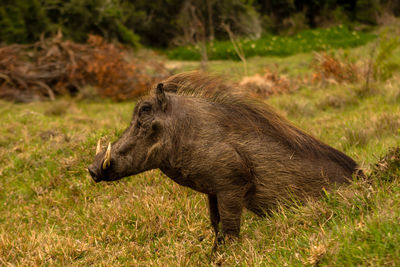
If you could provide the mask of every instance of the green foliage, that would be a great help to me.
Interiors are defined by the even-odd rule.
[[[378,0],[358,0],[357,3],[356,19],[359,21],[364,23],[375,24],[377,23],[377,17],[379,13],[380,9],[380,1]]]
[[[40,34],[49,30],[49,22],[44,8],[41,4],[40,0],[32,0],[30,1],[20,0],[14,1],[7,1],[0,6],[0,42],[3,41],[11,43],[15,42],[20,43],[25,43],[39,38]]]
[[[375,35],[369,33],[353,31],[347,26],[338,25],[340,26],[324,29],[318,29],[306,30],[293,36],[277,36],[267,35],[257,40],[245,39],[241,39],[239,42],[243,50],[246,57],[261,56],[287,56],[299,53],[304,53],[314,51],[323,51],[335,48],[348,48],[362,45],[374,39]],[[231,41],[215,41],[207,45],[209,59],[219,60],[226,59],[239,60]],[[182,46],[166,51],[167,56],[171,59],[188,60],[200,60],[200,51],[198,46]]]
[[[280,1],[208,0],[202,1],[184,0],[156,0],[152,1],[144,0],[127,1],[123,0],[14,0],[2,0],[0,7],[0,42],[11,43],[31,43],[38,40],[42,33],[48,35],[56,32],[60,28],[63,32],[65,37],[81,42],[86,42],[88,34],[97,34],[108,40],[115,39],[137,47],[141,43],[150,46],[164,48],[183,40],[187,45],[196,33],[196,23],[200,21],[207,40],[228,40],[227,34],[221,26],[222,22],[226,23],[236,35],[245,37],[256,38],[263,34],[294,34],[301,30],[320,26],[357,23],[376,24],[377,18],[384,12],[391,11],[396,15],[400,15],[400,4],[393,1],[383,0],[357,0],[345,1],[339,0],[319,1],[296,1],[290,0]],[[195,24],[187,6],[195,7],[198,20]]]
[[[129,44],[135,47],[139,46],[139,37],[134,33],[132,29],[125,26],[129,17],[129,11],[132,10],[132,6],[123,5],[122,1],[92,0],[69,0],[65,1],[61,0],[53,0],[52,4],[48,4],[48,7],[50,14],[59,14],[57,15],[51,16],[53,22],[59,25],[61,25],[67,37],[80,42],[86,42],[88,34],[95,34],[103,36],[109,40],[116,39]]]
[[[123,5],[122,1],[94,0],[49,0],[51,1],[37,0],[27,1],[21,0],[17,0],[16,3],[7,3],[0,7],[0,36],[2,41],[9,43],[28,43],[38,40],[41,33],[48,34],[54,33],[61,27],[65,37],[80,42],[86,42],[89,34],[95,34],[103,36],[109,40],[116,39],[129,44],[135,47],[139,46],[139,38],[133,31],[131,26],[126,26],[132,7],[127,8],[127,4]]]
[[[139,41],[140,39],[140,37],[139,36],[135,34],[120,22],[117,22],[116,24],[120,38],[124,43],[128,43],[129,44],[133,47],[139,47],[141,46]]]

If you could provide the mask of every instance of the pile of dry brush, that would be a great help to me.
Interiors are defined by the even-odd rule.
[[[339,58],[334,56],[327,53],[315,53],[313,63],[312,61],[312,66],[315,71],[312,76],[311,83],[313,84],[323,82],[334,84],[341,83],[354,83],[361,80],[363,72],[362,68],[353,63],[348,60],[344,59],[340,60]]]
[[[32,45],[13,45],[0,47],[0,98],[13,101],[22,102],[37,100],[54,99],[59,95],[80,95],[88,85],[96,89],[99,96],[119,101],[137,97],[145,93],[155,81],[165,78],[170,74],[160,62],[149,60],[134,59],[127,61],[127,55],[121,46],[108,43],[98,36],[89,36],[88,44],[79,44],[69,41],[64,41],[60,33],[51,38],[43,39]]]

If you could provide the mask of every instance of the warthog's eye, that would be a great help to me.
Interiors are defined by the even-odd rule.
[[[148,113],[146,114],[150,113],[151,109],[152,111],[152,107],[147,105],[143,106],[142,106],[139,112],[139,116],[145,113]]]

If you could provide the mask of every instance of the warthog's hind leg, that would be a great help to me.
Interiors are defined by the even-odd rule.
[[[217,197],[218,201],[218,209],[222,225],[222,231],[223,235],[229,239],[235,239],[239,237],[241,221],[241,217],[243,208],[243,193],[240,189],[238,190],[234,190],[226,191],[218,193]]]

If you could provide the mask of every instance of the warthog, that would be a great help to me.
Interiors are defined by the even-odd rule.
[[[211,223],[216,235],[215,244],[222,236],[235,237],[239,235],[242,211],[244,207],[258,215],[263,215],[276,205],[279,201],[295,197],[302,200],[307,196],[317,196],[330,185],[347,183],[357,171],[357,165],[351,158],[298,129],[271,109],[268,105],[236,95],[232,90],[233,86],[219,79],[197,72],[189,72],[173,76],[158,84],[151,95],[143,98],[135,107],[130,125],[116,142],[109,144],[106,151],[101,151],[99,144],[93,164],[89,166],[88,170],[95,181],[111,181],[157,168],[177,183],[208,195],[208,201]],[[218,235],[220,221],[222,225],[222,235]]]

